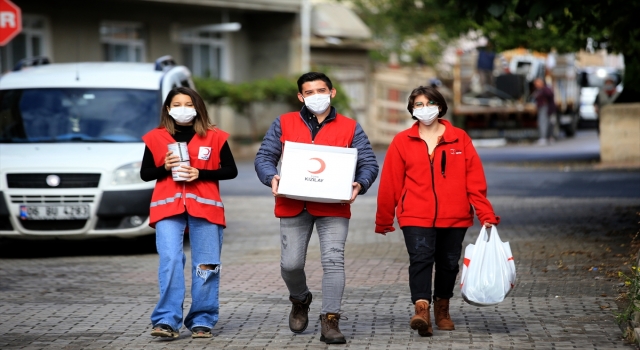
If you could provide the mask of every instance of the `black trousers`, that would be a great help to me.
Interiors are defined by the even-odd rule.
[[[408,253],[410,258],[409,273],[409,280],[412,302],[422,299],[432,302],[432,272],[435,264],[435,275],[433,297],[448,299],[452,297],[456,278],[459,271],[459,262],[462,250],[462,243],[468,228],[431,228],[411,226],[402,227]]]

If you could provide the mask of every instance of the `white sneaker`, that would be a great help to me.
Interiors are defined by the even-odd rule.
[[[541,146],[545,146],[549,143],[548,142],[546,139],[542,138],[541,138],[537,141],[536,145]]]

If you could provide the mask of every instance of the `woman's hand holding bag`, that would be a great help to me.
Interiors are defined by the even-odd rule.
[[[508,242],[501,242],[496,226],[492,226],[490,234],[483,225],[475,244],[470,244],[465,248],[464,262],[461,279],[461,293],[464,300],[471,305],[480,306],[489,306],[501,303],[515,285],[516,272],[513,256]]]

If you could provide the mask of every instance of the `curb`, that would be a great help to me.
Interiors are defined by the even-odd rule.
[[[635,170],[636,169],[640,169],[640,162],[636,161],[632,161],[628,162],[624,162],[606,163],[601,162],[593,165],[594,169],[601,170],[612,170],[631,169]]]

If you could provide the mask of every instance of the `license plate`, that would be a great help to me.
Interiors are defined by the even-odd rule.
[[[25,220],[65,220],[88,219],[90,211],[89,205],[20,205],[20,219]]]

